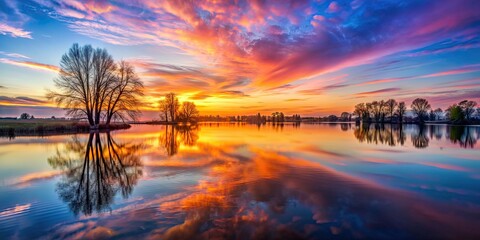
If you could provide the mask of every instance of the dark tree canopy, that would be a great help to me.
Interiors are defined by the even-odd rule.
[[[20,115],[20,119],[30,119],[30,114],[26,113],[23,113]]]
[[[414,100],[411,105],[412,110],[417,117],[418,117],[420,122],[424,121],[426,118],[428,114],[428,110],[432,109],[429,103],[426,99],[420,98],[418,98]]]

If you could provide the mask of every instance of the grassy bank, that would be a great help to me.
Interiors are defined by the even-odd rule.
[[[0,136],[4,137],[27,136],[40,136],[61,134],[90,132],[90,127],[87,123],[74,120],[40,119],[28,119],[24,120],[16,119],[0,119]],[[99,131],[103,131],[121,129],[126,129],[130,127],[130,124],[118,123],[114,123],[107,127],[104,125],[100,125]]]

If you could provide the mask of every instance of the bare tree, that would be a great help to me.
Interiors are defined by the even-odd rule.
[[[196,107],[194,103],[186,101],[187,102],[183,102],[182,107],[180,112],[179,117],[182,121],[187,122],[193,123],[197,122],[198,118],[199,112]]]
[[[67,53],[63,55],[60,64],[60,68],[59,77],[54,80],[55,85],[59,90],[59,92],[50,91],[47,95],[47,97],[55,102],[60,106],[67,110],[67,115],[74,117],[86,117],[91,127],[94,126],[94,114],[92,101],[93,99],[92,93],[93,89],[92,83],[93,65],[93,55],[94,49],[89,45],[81,47],[77,44],[74,44]]]
[[[384,118],[385,110],[387,106],[385,102],[386,101],[380,100],[382,101],[374,101],[369,105],[370,107],[370,109],[374,117],[376,122],[380,122],[381,119],[383,122]]]
[[[94,117],[94,123],[96,128],[98,128],[104,108],[104,104],[105,104],[110,92],[116,87],[117,83],[115,73],[117,67],[114,61],[112,56],[108,53],[106,49],[97,48],[93,53],[92,63],[93,65],[93,93],[92,91],[93,97],[91,101],[93,105]],[[108,111],[107,114],[107,119],[111,119],[108,116]]]
[[[433,111],[435,115],[436,120],[439,120],[441,117],[443,113],[443,110],[440,108],[438,108]]]
[[[119,119],[123,121],[127,119],[135,120],[140,113],[138,107],[140,104],[139,97],[143,96],[143,84],[136,74],[133,67],[127,62],[121,60],[118,64],[118,68],[115,74],[115,81],[108,93],[106,101],[106,124],[109,125],[112,119]]]
[[[98,128],[101,120],[106,117],[108,124],[113,117],[125,118],[125,113],[130,116],[136,110],[130,111],[134,105],[137,106],[136,101],[136,97],[141,95],[141,83],[135,75],[132,68],[127,64],[122,62],[118,68],[111,55],[104,49],[99,48],[95,49],[90,45],[81,46],[74,44],[67,53],[63,55],[60,64],[59,76],[54,81],[56,87],[59,91],[49,91],[47,97],[58,105],[67,110],[67,115],[78,118],[86,118],[92,128]],[[126,89],[132,89],[135,93],[127,91]]]
[[[426,99],[418,98],[412,102],[411,107],[413,111],[418,117],[420,122],[423,122],[426,116],[427,116],[428,110],[430,110],[432,108]]]
[[[172,122],[175,122],[179,111],[180,105],[177,97],[175,93],[168,93],[165,97],[166,105]]]
[[[400,102],[398,105],[396,112],[396,114],[397,114],[399,118],[399,122],[401,123],[403,122],[403,118],[405,114],[406,110],[406,107],[405,102]]]
[[[364,121],[365,120],[368,118],[368,114],[369,114],[367,106],[363,103],[360,103],[355,106],[354,114],[359,118]]]
[[[392,119],[395,111],[396,106],[398,105],[396,101],[394,99],[390,99],[386,101],[387,109],[391,119]]]
[[[473,101],[463,100],[465,101],[461,101],[458,105],[462,110],[466,120],[470,120],[471,117],[475,111],[475,106],[478,104],[474,101]]]
[[[163,116],[166,122],[168,123],[169,110],[168,107],[167,103],[165,99],[163,99],[159,101],[159,105],[160,115],[161,118]]]

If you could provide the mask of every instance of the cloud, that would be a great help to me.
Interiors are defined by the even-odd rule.
[[[331,84],[333,85],[329,85],[318,88],[310,89],[299,90],[298,93],[306,95],[318,95],[323,93],[327,90],[331,90],[350,86],[349,84]]]
[[[395,82],[403,79],[407,79],[405,78],[385,78],[385,79],[369,80],[371,81],[362,82],[354,85],[357,86],[371,85],[384,83]]]
[[[206,71],[217,79],[214,83],[227,88],[253,86],[264,90],[287,85],[297,80],[339,70],[348,67],[361,65],[391,54],[417,49],[450,39],[460,38],[470,46],[474,46],[476,42],[469,42],[465,35],[478,35],[479,31],[476,24],[480,18],[477,9],[470,7],[477,5],[475,0],[443,1],[406,1],[400,2],[390,1],[353,3],[349,6],[333,2],[327,5],[311,4],[307,1],[249,1],[240,3],[219,1],[150,1],[146,0],[120,3],[112,2],[91,3],[43,1],[39,3],[51,12],[51,16],[67,23],[72,31],[113,44],[126,45],[149,44],[173,47],[207,65]]]
[[[245,92],[232,90],[230,91],[223,91],[219,92],[219,95],[223,97],[233,97],[231,96],[238,97],[245,97],[250,96],[244,93]]]
[[[26,31],[20,28],[13,27],[8,25],[5,23],[0,23],[0,34],[5,35],[10,35],[11,37],[18,38],[16,37],[32,39],[31,34],[31,32]]]
[[[340,9],[340,8],[337,2],[334,1],[330,3],[326,11],[328,13],[334,13],[339,11]]]
[[[480,48],[480,36],[474,34],[472,35],[465,35],[456,39],[448,39],[434,43],[425,47],[413,50],[406,53],[406,56],[414,57],[418,56],[422,56],[434,54],[441,54],[461,50],[465,50],[477,48]]]
[[[22,58],[29,59],[31,58],[22,54],[16,53],[12,53],[1,51],[0,50],[0,54],[13,58]]]
[[[40,63],[29,61],[22,61],[4,58],[0,58],[0,63],[8,64],[17,66],[30,68],[33,69],[48,71],[56,73],[59,71],[59,67],[53,65]]]
[[[14,97],[0,96],[0,103],[8,105],[39,105],[47,103],[46,101],[38,99],[22,96]]]
[[[476,72],[480,71],[480,64],[475,64],[471,65],[463,66],[462,67],[445,71],[443,71],[426,75],[420,76],[421,78],[436,77],[440,77],[444,76],[462,74],[467,73]]]
[[[20,205],[18,205],[14,206],[16,207],[8,208],[0,212],[0,217],[4,218],[9,217],[13,215],[17,215],[25,212],[29,210],[32,204],[31,203]]]
[[[15,181],[11,184],[17,187],[24,187],[28,186],[33,183],[38,181],[47,180],[58,176],[62,174],[64,172],[57,170],[49,170],[51,171],[46,171],[30,173],[22,176],[15,180]]]
[[[354,94],[355,96],[360,97],[364,97],[376,95],[383,94],[383,93],[396,92],[402,89],[400,88],[383,88],[385,89],[381,89],[372,91],[362,92]]]
[[[211,95],[206,94],[202,93],[198,93],[194,95],[189,97],[190,99],[195,100],[201,100],[211,97]]]
[[[291,98],[284,100],[288,102],[303,101],[307,99],[294,98]]]

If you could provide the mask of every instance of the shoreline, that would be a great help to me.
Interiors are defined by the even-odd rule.
[[[454,123],[446,121],[427,121],[423,123],[408,121],[410,122],[397,123],[399,122],[367,122],[345,121],[295,121],[273,122],[269,121],[262,123],[249,122],[241,121],[200,121],[196,123],[197,125],[204,124],[216,124],[220,123],[231,124],[249,124],[253,125],[274,124],[278,125],[283,124],[351,124],[374,125],[419,125],[417,126],[426,125],[438,125],[461,126],[480,126],[480,122],[460,123]],[[184,124],[180,122],[174,122],[152,121],[147,121],[145,122],[135,122],[129,124],[138,125],[177,125],[179,126]]]
[[[22,136],[47,136],[82,133],[99,132],[105,132],[130,128],[131,124],[121,123],[116,123],[109,125],[111,126],[100,125],[98,130],[90,129],[88,123],[71,120],[40,119],[35,119],[19,120],[21,119],[10,120],[0,119],[0,137],[12,138]]]

